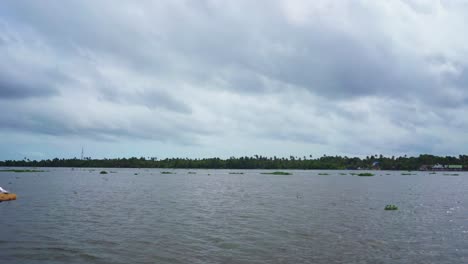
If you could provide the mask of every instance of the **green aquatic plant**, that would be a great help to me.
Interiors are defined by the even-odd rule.
[[[245,174],[242,172],[229,172],[229,174]]]
[[[164,171],[162,171],[161,174],[176,174],[174,172]]]
[[[318,173],[318,175],[330,175],[327,173]]]
[[[277,175],[292,175],[292,173],[279,171],[274,171],[276,172],[270,172],[260,173],[262,174]]]
[[[345,173],[338,173],[341,175],[348,175]]]
[[[454,173],[452,174],[443,174],[446,176],[459,176],[459,174]]]
[[[398,207],[396,205],[390,204],[388,205],[386,205],[384,209],[385,210],[398,210]]]
[[[196,174],[196,172],[188,172],[188,174]]]
[[[372,173],[360,173],[356,175],[360,176],[374,176],[374,174]]]
[[[103,171],[100,172],[100,174],[108,174],[108,172],[103,170]]]
[[[415,175],[417,174],[407,173],[401,173],[401,175]]]
[[[428,174],[438,174],[435,172],[431,172]]]
[[[42,172],[46,172],[43,170],[37,170],[21,169],[9,169],[7,170],[0,170],[0,172],[8,172],[23,173],[27,173]]]

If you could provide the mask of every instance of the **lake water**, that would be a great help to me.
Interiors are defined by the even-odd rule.
[[[351,176],[349,171],[327,171],[328,175],[319,175],[322,171],[292,171],[293,175],[287,176],[264,175],[257,170],[246,170],[241,174],[229,174],[232,170],[170,170],[177,174],[162,174],[156,169],[105,169],[116,173],[99,174],[100,170],[61,168],[38,173],[22,173],[0,172],[0,185],[18,195],[18,200],[0,203],[0,263],[252,263],[468,263],[468,173],[459,172],[459,176],[448,176],[443,173],[413,172],[417,175],[404,175],[400,172],[377,171],[374,177]],[[384,211],[385,204],[397,204],[399,211]]]

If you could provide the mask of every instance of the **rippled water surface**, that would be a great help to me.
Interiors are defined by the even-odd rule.
[[[327,171],[328,175],[319,175],[320,171],[295,171],[289,176],[264,175],[257,170],[247,170],[240,174],[228,174],[233,170],[173,170],[174,174],[161,174],[161,170],[143,169],[106,169],[113,172],[106,175],[99,174],[100,170],[61,168],[38,173],[0,172],[0,186],[18,194],[18,200],[0,203],[0,263],[319,263],[468,263],[468,173],[461,172],[458,176],[417,172],[413,175],[404,175],[400,172],[377,172],[375,177],[350,176],[347,171]],[[385,204],[397,204],[399,211],[384,211]]]

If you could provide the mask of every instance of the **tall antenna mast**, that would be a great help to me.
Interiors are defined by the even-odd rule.
[[[84,149],[82,146],[81,156],[81,160],[85,159],[84,158]]]

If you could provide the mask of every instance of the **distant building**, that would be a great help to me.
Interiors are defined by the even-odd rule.
[[[450,170],[455,170],[459,171],[457,170],[461,171],[463,169],[463,165],[447,165],[447,169]]]
[[[439,164],[435,164],[437,165],[432,166],[432,170],[444,170],[445,169],[444,165]]]
[[[432,170],[432,167],[434,166],[428,165],[420,165],[422,166],[418,169],[421,171],[427,171]]]
[[[372,169],[375,170],[380,170],[380,162],[376,161],[372,163]]]

